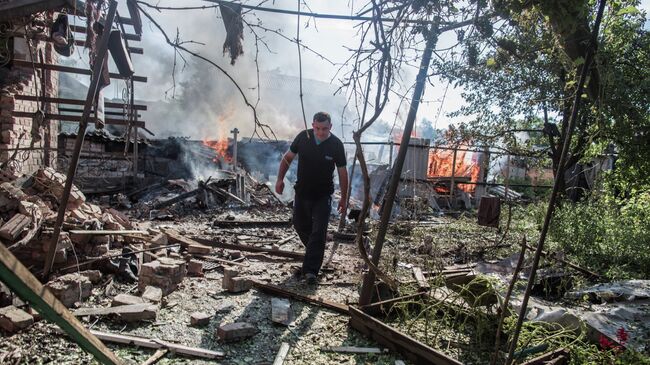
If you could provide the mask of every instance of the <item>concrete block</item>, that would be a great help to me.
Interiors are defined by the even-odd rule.
[[[135,304],[141,304],[147,302],[143,298],[127,294],[119,294],[114,297],[112,301],[111,306],[116,307],[114,306],[119,306]]]
[[[34,323],[34,318],[28,313],[14,306],[9,306],[0,309],[0,327],[8,332],[13,333],[17,331],[28,327]]]
[[[154,303],[160,303],[162,300],[163,295],[163,291],[160,288],[152,286],[147,286],[144,290],[142,297],[144,299]]]
[[[148,320],[155,321],[157,317],[158,309],[159,309],[158,305],[152,304],[147,305],[145,304],[138,304],[125,306],[117,313],[120,319],[126,322],[135,322],[139,321]]]
[[[220,341],[226,342],[230,342],[237,341],[251,337],[255,335],[258,330],[252,325],[248,323],[244,322],[236,322],[218,326],[217,336]]]
[[[92,284],[87,277],[74,274],[67,274],[45,284],[45,286],[67,307],[71,307],[75,302],[82,301],[91,295],[92,288]]]
[[[203,326],[207,325],[210,321],[212,317],[212,316],[206,313],[202,312],[195,312],[191,314],[190,318],[190,322],[192,326]]]
[[[272,312],[271,314],[271,318],[273,322],[287,326],[292,322],[293,318],[293,314],[290,302],[288,299],[282,298],[271,298],[271,308]]]
[[[195,260],[190,260],[188,263],[188,274],[192,276],[202,276],[204,275],[203,270],[203,263],[199,261]]]

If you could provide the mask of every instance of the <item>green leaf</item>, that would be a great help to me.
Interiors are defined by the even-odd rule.
[[[486,66],[491,67],[492,67],[496,66],[496,62],[495,58],[491,57],[486,60]]]
[[[575,66],[579,66],[585,63],[585,59],[583,57],[579,57],[577,58],[573,61],[574,65]]]
[[[632,6],[628,6],[618,11],[617,14],[618,15],[634,14],[638,14],[640,13],[638,9],[636,7]]]

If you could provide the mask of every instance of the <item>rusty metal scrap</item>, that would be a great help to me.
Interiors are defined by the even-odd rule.
[[[354,307],[349,307],[350,321],[350,326],[376,341],[381,345],[395,352],[401,353],[403,355],[415,364],[458,365],[462,365],[462,363],[395,329],[387,325],[375,318]]]
[[[256,280],[250,280],[255,288],[270,294],[286,297],[318,305],[343,314],[348,314],[349,306],[344,304],[332,301],[315,296],[309,295],[305,295],[289,291],[276,285],[264,283]]]

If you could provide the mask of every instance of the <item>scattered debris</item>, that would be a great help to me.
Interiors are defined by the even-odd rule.
[[[217,332],[217,336],[220,341],[226,342],[230,342],[239,341],[253,336],[259,331],[254,326],[248,323],[244,322],[238,322],[234,323],[224,324],[219,326]]]
[[[207,325],[210,321],[212,317],[212,316],[206,313],[202,312],[195,312],[190,315],[190,322],[192,326],[196,326],[198,327]]]
[[[34,317],[21,309],[16,307],[12,305],[0,309],[0,328],[10,333],[13,333],[28,327],[34,323]]]
[[[276,298],[271,298],[271,318],[273,322],[281,324],[287,326],[293,321],[293,312],[291,308],[291,304],[288,299]]]

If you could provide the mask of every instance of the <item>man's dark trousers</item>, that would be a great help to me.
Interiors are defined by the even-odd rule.
[[[295,228],[302,242],[306,246],[306,251],[302,269],[303,274],[312,273],[310,274],[318,275],[324,256],[325,245],[327,234],[327,229],[331,207],[331,196],[327,195],[316,197],[302,197],[297,193],[294,199],[293,222]]]

